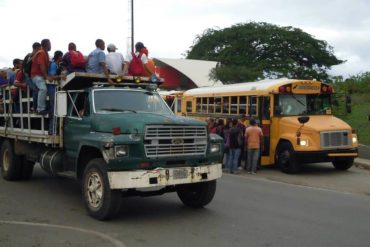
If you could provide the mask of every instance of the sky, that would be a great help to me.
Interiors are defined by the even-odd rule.
[[[334,53],[340,60],[347,60],[344,64],[333,66],[329,73],[333,75],[342,75],[347,77],[370,71],[370,0],[219,0],[134,0],[134,42],[142,41],[149,51],[149,57],[184,59],[184,55],[194,42],[195,38],[209,28],[226,28],[238,23],[255,22],[265,22],[281,26],[290,26],[302,29],[317,39],[324,40],[334,49]],[[68,43],[72,42],[76,43],[77,47],[84,55],[88,55],[95,47],[95,39],[102,38],[106,44],[113,43],[118,47],[118,51],[126,55],[131,34],[130,25],[131,10],[130,5],[131,0],[65,0],[61,1],[49,0],[0,0],[0,10],[2,35],[0,53],[0,68],[7,67],[12,67],[12,59],[17,58],[23,59],[26,54],[32,50],[32,43],[46,38],[50,39],[53,48],[48,55],[52,56],[55,50],[67,51]]]

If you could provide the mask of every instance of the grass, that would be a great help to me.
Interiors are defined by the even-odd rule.
[[[346,113],[343,109],[344,101],[339,103],[340,105],[335,113],[338,117],[342,119],[354,128],[357,132],[359,138],[359,142],[362,144],[370,145],[370,122],[368,118],[370,114],[370,95],[366,94],[360,94],[356,95],[352,95],[352,113]]]

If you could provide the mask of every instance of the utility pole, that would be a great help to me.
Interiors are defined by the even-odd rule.
[[[128,33],[130,36],[128,34],[127,38],[127,54],[131,54],[131,52],[134,52],[134,0],[128,0]]]
[[[131,0],[131,52],[134,52],[134,0]]]

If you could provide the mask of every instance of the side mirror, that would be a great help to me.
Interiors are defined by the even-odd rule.
[[[59,117],[63,117],[67,115],[67,93],[64,91],[58,91],[56,95],[56,111],[55,115]]]
[[[307,116],[300,116],[302,117],[298,117],[298,119],[299,123],[304,124],[308,122],[309,121],[309,117]]]

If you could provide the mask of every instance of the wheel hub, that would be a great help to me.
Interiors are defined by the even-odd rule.
[[[96,208],[98,208],[101,204],[102,203],[103,191],[102,180],[98,173],[94,172],[89,176],[87,183],[86,193],[88,198],[88,201],[91,207]]]
[[[5,151],[4,149],[3,158],[3,165],[4,171],[8,171],[9,169],[10,161],[9,152],[7,148]]]

